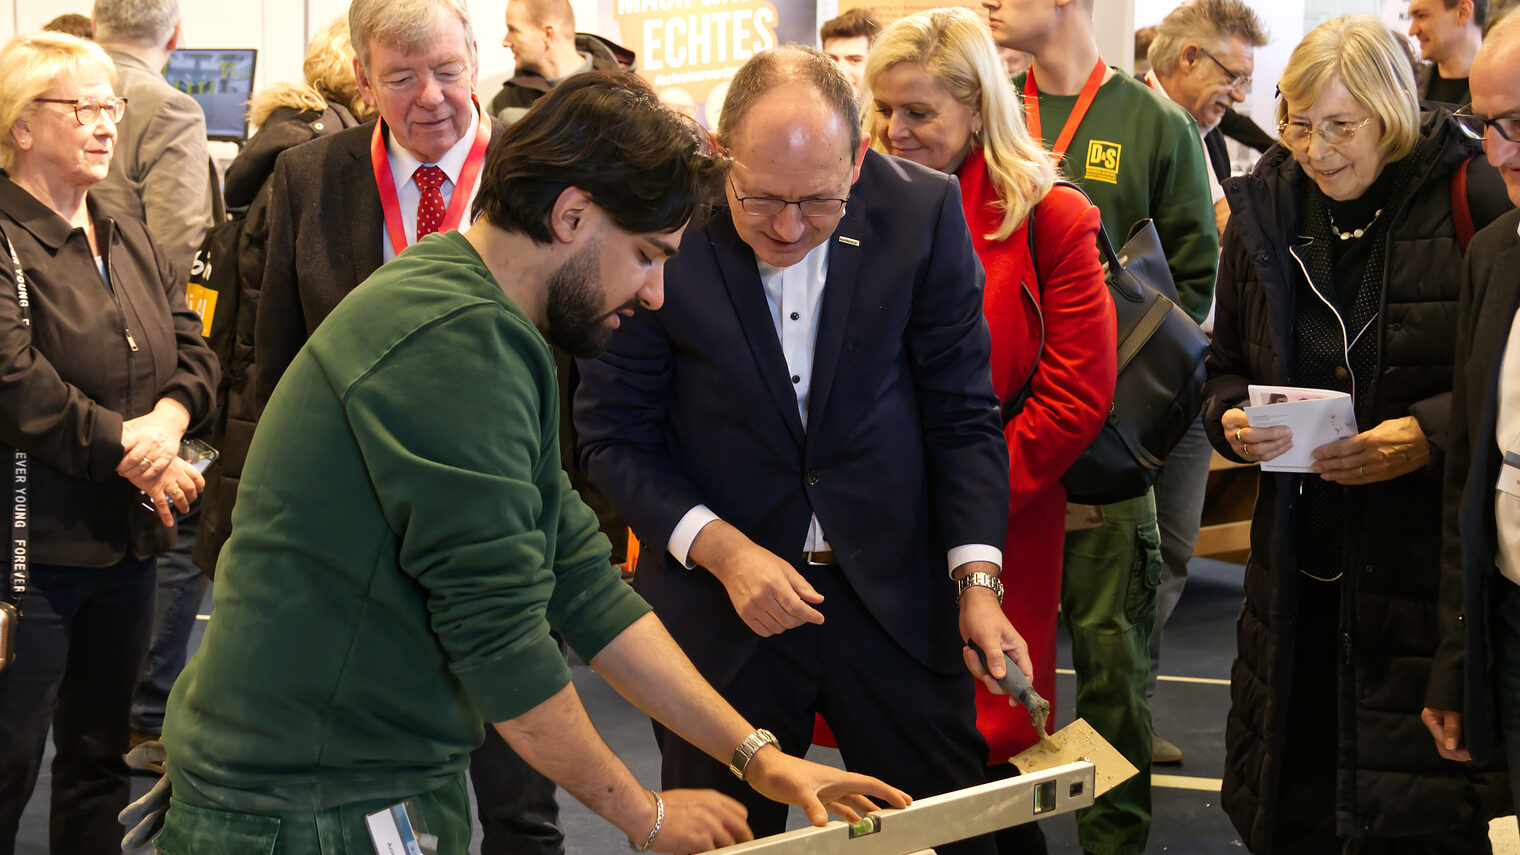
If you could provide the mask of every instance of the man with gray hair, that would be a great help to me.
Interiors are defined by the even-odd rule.
[[[90,190],[91,199],[115,215],[144,221],[154,241],[169,259],[181,284],[187,282],[193,259],[214,219],[218,192],[208,151],[204,113],[196,101],[168,84],[159,72],[180,40],[180,16],[176,0],[97,0],[93,8],[94,36],[114,62],[118,73],[118,94],[130,103],[118,127],[118,136],[107,177]],[[190,559],[199,526],[199,503],[179,520],[176,546],[158,559],[152,645],[134,696],[130,722],[133,744],[158,737],[170,689],[185,665],[189,641],[208,581]]]
[[[384,264],[425,235],[469,226],[466,214],[479,188],[481,165],[505,127],[479,112],[474,97],[478,68],[472,24],[464,0],[354,0],[349,9],[349,29],[355,53],[354,70],[360,94],[379,112],[379,120],[317,139],[281,153],[270,180],[269,237],[254,334],[253,379],[260,408],[309,336],[346,295]],[[552,782],[524,763],[491,728],[485,744],[472,755],[472,775],[485,831],[483,853],[556,853],[564,850]]]
[[[812,742],[816,713],[828,722],[848,769],[885,778],[917,798],[986,782],[987,743],[976,730],[972,674],[985,674],[966,642],[988,651],[993,672],[1031,671],[1026,646],[1002,612],[1000,572],[1008,509],[1007,447],[989,374],[990,338],[981,310],[981,280],[955,178],[868,150],[853,89],[842,71],[817,49],[791,45],[756,54],[734,76],[722,108],[718,137],[733,161],[725,183],[727,208],[685,234],[680,253],[667,263],[664,308],[639,310],[623,321],[600,360],[583,360],[575,410],[583,471],[630,523],[644,545],[634,583],[706,679],[774,744],[800,757]],[[756,797],[726,768],[668,729],[657,728],[666,786],[711,787],[742,801],[757,836],[783,830],[787,809]],[[990,836],[936,848],[946,855],[995,851]]]
[[[1149,69],[1144,78],[1147,83],[1187,110],[1196,122],[1212,167],[1211,186],[1216,203],[1223,195],[1218,182],[1229,176],[1229,159],[1220,125],[1238,104],[1245,100],[1254,70],[1254,49],[1267,43],[1264,27],[1253,10],[1242,0],[1190,0],[1164,17],[1148,50]]]
[[[1169,13],[1159,25],[1148,52],[1151,68],[1143,77],[1148,85],[1186,110],[1195,121],[1210,163],[1204,170],[1221,232],[1229,214],[1220,180],[1229,176],[1229,158],[1219,124],[1235,104],[1244,101],[1254,69],[1253,49],[1267,44],[1261,21],[1243,0],[1192,0]],[[1159,672],[1163,628],[1179,601],[1186,582],[1187,568],[1198,538],[1212,451],[1199,418],[1168,456],[1153,485],[1161,540],[1162,572],[1157,594],[1156,619],[1149,641],[1150,668],[1146,695],[1153,697]],[[1157,732],[1152,722],[1152,762],[1161,765],[1181,763],[1183,756],[1179,747]]]
[[[94,36],[115,63],[119,77],[118,94],[128,100],[130,109],[118,125],[118,136],[108,176],[91,190],[91,199],[116,213],[143,221],[182,281],[188,278],[191,262],[213,220],[213,189],[203,110],[191,97],[171,87],[160,72],[182,37],[177,0],[97,0],[93,6]]]

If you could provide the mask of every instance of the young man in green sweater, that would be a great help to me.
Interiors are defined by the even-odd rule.
[[[174,798],[156,847],[163,854],[372,852],[370,816],[400,803],[438,839],[438,853],[464,853],[471,833],[464,770],[488,720],[527,761],[626,833],[636,848],[670,852],[701,851],[749,838],[742,807],[711,790],[647,792],[599,738],[580,705],[551,627],[639,708],[738,770],[737,774],[767,796],[803,806],[815,824],[826,820],[825,803],[846,816],[871,809],[866,795],[903,806],[907,796],[879,781],[796,760],[770,745],[708,686],[608,560],[609,543],[559,467],[557,389],[549,340],[575,355],[594,355],[634,305],[660,306],[664,261],[675,252],[686,224],[717,186],[718,165],[695,127],[665,107],[633,76],[592,73],[558,87],[515,125],[486,161],[470,230],[429,236],[373,275],[332,313],[285,372],[255,436],[236,509],[236,528],[221,557],[215,615],[200,651],[172,693],[164,737]]]
[[[1219,245],[1202,144],[1190,115],[1125,72],[1102,63],[1093,29],[1093,0],[982,0],[997,44],[1033,54],[1032,69],[1014,78],[1015,87],[1023,96],[1031,131],[1061,157],[1061,172],[1084,189],[1099,209],[1106,230],[1117,247],[1138,220],[1153,217],[1183,308],[1199,323],[1207,316],[1212,299]],[[1156,499],[1150,491],[1136,498],[1103,506],[1104,525],[1067,535],[1062,592],[1062,616],[1071,634],[1077,675],[1076,714],[1086,719],[1142,772],[1078,814],[1078,841],[1085,851],[1102,855],[1137,855],[1145,849],[1151,820],[1150,778],[1152,731],[1146,687],[1150,665],[1149,642],[1155,619],[1162,558]]]

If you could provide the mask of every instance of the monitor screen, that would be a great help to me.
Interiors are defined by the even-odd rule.
[[[241,142],[247,138],[246,105],[252,91],[256,53],[255,49],[179,49],[172,52],[164,69],[164,77],[171,86],[189,95],[200,104],[205,116],[209,139]]]

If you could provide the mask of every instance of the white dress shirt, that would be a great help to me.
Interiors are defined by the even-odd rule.
[[[434,164],[424,163],[396,142],[394,135],[387,135],[387,146],[391,170],[397,193],[404,234],[409,245],[416,242],[417,208],[421,192],[413,177],[416,170],[423,165],[435,165],[445,173],[446,179],[440,187],[446,209],[451,202],[453,193],[479,129],[480,117],[472,104],[470,125],[465,134]],[[465,200],[465,210],[458,227],[462,229],[469,225],[469,212],[479,188],[479,173]],[[398,254],[392,244],[388,229],[382,228],[383,262],[389,262]]]
[[[762,286],[795,393],[800,418],[805,431],[808,423],[808,407],[813,359],[819,324],[821,301],[827,278],[830,241],[824,241],[797,263],[785,268],[778,268],[757,260]],[[703,527],[720,518],[703,503],[688,511],[674,528],[667,548],[686,568],[694,567],[689,558],[690,547]],[[1001,565],[1002,551],[985,543],[953,547],[948,553],[950,571],[969,561],[987,561]],[[831,551],[818,518],[813,515],[802,548],[805,552]],[[793,556],[780,556],[789,561]]]
[[[1495,429],[1495,438],[1501,458],[1506,451],[1520,452],[1520,312],[1513,321],[1501,364],[1499,383],[1499,403]],[[1496,487],[1494,506],[1498,552],[1495,563],[1502,574],[1516,584],[1520,584],[1520,499]],[[1506,467],[1501,465],[1501,481]]]

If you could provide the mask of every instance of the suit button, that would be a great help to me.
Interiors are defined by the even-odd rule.
[[[819,474],[817,470],[811,470],[806,473],[805,479],[807,486],[815,486],[819,481]]]
[[[1343,366],[1336,366],[1333,373],[1336,378],[1340,380],[1345,380],[1350,376],[1348,370]]]

